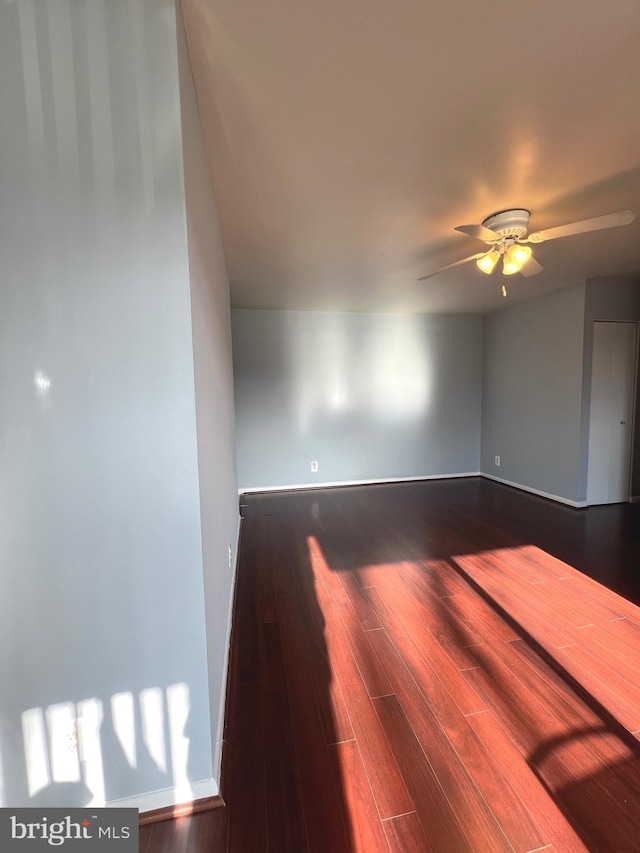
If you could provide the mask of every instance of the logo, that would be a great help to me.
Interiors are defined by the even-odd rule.
[[[56,849],[72,851],[98,851],[118,853],[138,853],[138,810],[130,808],[71,809],[51,808],[22,808],[18,809],[2,808],[0,812],[0,850],[26,853]]]

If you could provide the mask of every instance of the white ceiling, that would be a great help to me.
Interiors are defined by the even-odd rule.
[[[593,276],[631,274],[640,270],[640,3],[633,0],[497,0],[485,5],[471,0],[260,0],[182,0],[191,54],[235,307],[368,311],[485,312],[506,306],[500,295],[501,273],[487,277],[471,264],[418,283],[418,276],[481,250],[484,244],[453,231],[455,225],[480,222],[493,212],[514,206],[531,210],[531,231],[624,209],[635,210],[639,218],[630,226],[548,242],[533,249],[545,269],[538,277],[507,279],[510,303]]]

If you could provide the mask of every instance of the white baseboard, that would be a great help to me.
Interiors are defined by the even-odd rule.
[[[328,488],[342,486],[369,485],[444,479],[476,477],[482,472],[467,472],[393,478],[385,478],[318,482],[297,484],[286,484],[275,486],[243,487],[238,490],[240,495],[251,493]]]
[[[215,793],[219,793],[221,778],[221,772],[223,745],[224,724],[226,707],[226,693],[230,652],[233,612],[239,553],[239,544],[242,518],[239,514],[236,534],[235,555],[232,577],[231,590],[227,621],[225,655],[223,670],[221,697],[218,712],[217,730],[213,756],[213,768],[214,778],[217,782],[218,789]]]
[[[133,797],[114,800],[105,803],[105,807],[116,808],[137,808],[141,813],[184,804],[184,797],[178,797],[175,787],[160,790],[139,795]],[[189,797],[189,801],[215,796],[219,794],[218,785],[214,778],[193,782],[190,786],[193,795]]]
[[[586,501],[573,501],[564,497],[549,493],[518,483],[483,472],[481,472],[480,476],[539,496],[576,508],[583,508],[587,506]]]

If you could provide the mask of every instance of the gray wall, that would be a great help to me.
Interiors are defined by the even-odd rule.
[[[581,427],[580,495],[586,498],[588,458],[589,420],[592,360],[593,354],[593,323],[598,320],[613,321],[640,321],[640,285],[639,281],[602,278],[587,280],[584,321],[584,359],[583,382],[583,401]],[[636,393],[636,404],[631,485],[632,495],[640,496],[640,393]],[[640,380],[640,370],[637,378]]]
[[[0,522],[0,800],[2,805],[84,805],[166,791],[165,803],[188,797],[202,779],[214,789],[209,703],[220,695],[230,584],[226,546],[234,534],[231,393],[229,379],[228,299],[217,237],[211,249],[202,248],[202,235],[187,240],[174,0],[102,0],[42,3],[0,3],[0,167],[3,209],[10,212],[0,230]],[[193,188],[204,177],[201,158],[188,173],[190,219],[207,205],[211,227],[215,221],[209,190]],[[197,131],[192,98],[185,112],[186,146],[193,153]],[[220,509],[215,535],[201,531],[201,509],[205,520]],[[200,430],[220,425],[220,434],[196,441],[196,413]],[[81,730],[82,756],[68,747],[77,726]],[[213,614],[214,626],[205,630],[204,555],[208,610]],[[211,345],[202,342],[205,331],[219,335]]]
[[[200,495],[210,708],[212,720],[213,770],[217,783],[220,766],[229,633],[239,517],[237,488],[229,283],[204,144],[182,20],[178,5],[178,51],[179,55],[189,267],[191,288],[191,304]]]
[[[482,472],[571,501],[580,500],[580,482],[583,348],[584,338],[585,284],[581,283],[487,316],[484,320],[483,406],[482,413]],[[495,455],[501,456],[501,467],[495,467]]]
[[[232,315],[239,486],[244,489],[302,484],[476,472],[479,468],[481,393],[482,321],[480,316],[391,315],[247,310],[233,310]],[[318,474],[311,474],[310,461],[318,460]]]

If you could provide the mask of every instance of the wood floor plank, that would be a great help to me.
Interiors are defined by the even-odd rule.
[[[329,670],[324,633],[325,627],[323,614],[318,607],[315,591],[315,584],[322,581],[321,574],[316,577],[313,565],[315,549],[307,536],[303,534],[293,538],[287,533],[286,559],[282,559],[282,542],[278,541],[280,561],[274,572],[282,578],[279,587],[281,601],[287,601],[293,596],[294,604],[300,611],[305,629],[299,636],[306,654],[318,711],[324,733],[325,745],[352,739],[353,734],[341,691],[337,682],[333,679]],[[278,587],[276,582],[275,593],[278,600]],[[280,529],[281,540],[284,535]]]
[[[383,731],[366,689],[348,638],[338,617],[332,610],[332,604],[325,589],[319,585],[318,592],[322,609],[327,615],[328,626],[332,629],[328,642],[328,649],[334,673],[349,701],[349,709],[354,733],[381,818],[386,818],[412,811],[414,806],[401,775],[395,758]]]
[[[371,853],[371,851],[387,851],[386,837],[375,802],[367,774],[363,765],[357,743],[354,740],[329,747],[329,752],[337,775],[342,781],[342,787],[345,809],[348,816],[350,849],[355,853]]]
[[[396,614],[395,621],[401,623],[425,656],[450,683],[466,714],[483,709],[478,706],[475,694],[466,695],[463,680],[456,674],[462,669],[477,665],[472,647],[482,642],[482,637],[473,629],[460,630],[460,625],[450,618],[449,597],[445,599],[436,598],[429,600],[404,577],[398,574],[389,576],[387,583],[383,586],[378,586],[372,595],[378,595],[377,601],[383,600]]]
[[[529,759],[545,740],[544,736],[528,729],[529,719],[520,715],[520,709],[502,696],[502,687],[481,668],[466,672],[465,676],[473,683],[476,690],[484,695],[493,713],[500,721],[512,742],[523,758],[522,767],[527,767],[527,774],[533,769]],[[578,780],[557,755],[551,754],[542,771],[536,767],[535,772],[556,802],[559,793],[570,788]],[[579,831],[588,850],[596,850],[596,840],[590,832],[588,807],[584,815],[577,815],[571,805],[564,802],[563,813]],[[469,718],[471,725],[477,725],[477,720],[481,715],[476,718]],[[536,809],[534,817],[541,822],[540,812]],[[530,788],[527,793],[533,793]]]
[[[585,853],[588,849],[583,841],[559,808],[548,790],[543,784],[490,711],[469,717],[469,722],[491,757],[507,773],[512,786],[526,804],[533,818],[553,844],[567,853]]]
[[[151,824],[151,831],[148,843],[148,849],[154,853],[187,853],[188,847],[190,828],[190,817],[182,817],[167,821],[162,821]]]
[[[492,764],[471,730],[467,718],[460,709],[458,698],[455,702],[448,688],[450,681],[443,682],[436,677],[429,666],[422,666],[415,656],[407,653],[406,646],[402,646],[404,659],[418,684],[428,700],[437,720],[461,759],[469,776],[475,783],[495,820],[489,821],[494,828],[498,825],[515,850],[529,850],[547,845],[548,841],[532,819],[526,807],[510,785],[508,779]],[[429,662],[437,664],[437,671],[441,680],[444,668],[441,661],[429,654]],[[379,589],[371,590],[371,595],[374,599],[382,594]],[[487,704],[476,697],[481,712]],[[390,617],[389,611],[385,611],[385,624]],[[430,646],[419,640],[422,648]],[[411,625],[410,630],[413,636],[415,628]]]
[[[493,565],[481,556],[475,555],[471,557],[455,557],[456,564],[506,612],[513,615],[516,622],[533,635],[540,633],[547,644],[557,648],[574,641],[575,626],[566,618],[560,610],[549,601],[537,594],[537,586],[529,584],[525,586],[509,578],[499,576],[494,570]]]
[[[511,775],[507,769],[496,765],[476,737],[471,727],[473,718],[487,712],[481,712],[466,718],[465,725],[449,726],[447,730],[459,754],[463,758],[465,766],[496,818],[504,834],[515,850],[523,853],[548,846],[549,839],[511,783]]]
[[[515,580],[526,588],[530,585],[546,582],[550,577],[550,573],[542,566],[535,563],[524,555],[520,545],[515,545],[510,547],[494,548],[481,551],[476,555],[481,557],[483,562],[492,569],[494,573],[509,581]]]
[[[348,817],[345,811],[341,780],[337,777],[329,756],[315,698],[314,687],[305,651],[305,631],[301,620],[299,590],[290,583],[293,574],[290,567],[284,564],[294,556],[285,543],[281,543],[277,564],[282,573],[277,582],[278,611],[281,621],[283,640],[283,658],[286,668],[288,689],[298,765],[301,771],[296,783],[303,803],[306,842],[298,849],[305,850],[307,843],[309,851],[348,850]],[[312,593],[315,583],[311,583],[307,589]]]
[[[572,589],[595,599],[600,605],[608,607],[613,614],[612,619],[624,616],[631,619],[636,619],[638,615],[637,607],[614,592],[610,590],[578,571],[566,572],[566,564],[562,564],[558,578],[559,582]]]
[[[296,549],[291,550],[297,570],[290,579],[290,591],[295,600],[304,628],[300,636],[307,655],[307,661],[312,681],[318,712],[322,725],[326,745],[337,743],[353,739],[354,734],[338,679],[333,678],[328,657],[326,637],[326,619],[318,600],[318,588],[322,581],[316,580],[312,573],[311,557],[306,546],[300,543]]]
[[[474,647],[485,641],[477,630],[470,632],[467,625],[461,626],[459,620],[452,617],[452,607],[450,601],[456,597],[454,595],[429,601],[420,600],[421,606],[420,613],[426,626],[443,652],[458,671],[477,665],[477,661],[473,651]]]
[[[616,619],[627,609],[628,602],[623,599],[566,563],[539,548],[529,545],[520,548],[521,555],[526,559],[545,569],[546,573],[552,577],[558,585],[573,587],[584,601],[588,602],[591,612],[604,620]]]
[[[577,629],[588,624],[601,623],[608,624],[610,618],[614,618],[614,611],[599,607],[589,600],[587,596],[573,594],[572,599],[572,606],[570,610],[566,608],[565,603],[566,583],[553,577],[547,577],[534,589],[536,606],[542,603],[554,610],[556,614],[560,614],[563,624],[567,624],[572,629]],[[520,583],[520,577],[519,567],[514,567],[514,571],[511,579],[513,583]],[[565,567],[569,570],[574,571],[569,567]]]
[[[334,606],[350,647],[351,651],[355,658],[359,671],[370,698],[388,694],[392,692],[389,679],[371,644],[368,636],[369,632],[365,632],[360,621],[355,614],[349,602],[333,600]]]
[[[299,605],[305,626],[303,642],[306,648],[308,663],[318,710],[324,733],[326,746],[353,739],[354,735],[339,681],[333,677],[327,651],[326,624],[324,615],[318,603],[318,587],[322,584],[314,584],[313,593],[302,594]]]
[[[429,845],[416,811],[385,821],[383,825],[391,853],[423,853],[429,850]]]
[[[448,591],[446,596],[442,596],[443,598],[461,593],[466,594],[470,588],[467,580],[453,566],[449,560],[445,559],[433,559],[422,561],[425,566],[438,578]]]
[[[224,763],[233,766],[235,772],[226,774],[223,790],[223,794],[228,804],[224,810],[227,814],[229,851],[253,850],[258,851],[267,850],[267,806],[265,772],[265,747],[263,739],[263,715],[260,701],[265,700],[265,724],[270,727],[273,713],[278,713],[278,707],[283,707],[286,715],[286,702],[276,695],[278,679],[282,672],[276,673],[276,681],[267,670],[264,696],[261,682],[251,682],[237,685],[236,717],[225,752]],[[199,829],[208,828],[208,822],[203,819],[198,822]],[[265,648],[265,666],[270,667],[268,653]],[[286,744],[286,732],[281,732],[278,745],[284,737]],[[280,770],[286,773],[286,764]],[[272,731],[269,727],[269,738]]]
[[[389,681],[369,642],[361,620],[356,613],[351,600],[339,578],[339,573],[332,570],[323,555],[315,552],[314,562],[321,579],[329,593],[335,612],[342,623],[342,627],[346,634],[351,650],[355,657],[361,674],[370,696],[386,695],[391,692]],[[371,613],[375,615],[368,600],[364,597]],[[380,623],[376,616],[375,625],[380,628]]]
[[[337,575],[345,591],[362,627],[365,631],[381,627],[380,622],[363,592],[361,586],[356,579],[352,571],[339,571]]]
[[[261,625],[261,694],[264,741],[265,790],[266,800],[267,836],[270,848],[289,851],[302,851],[307,849],[297,761],[280,633],[278,622]],[[241,827],[246,830],[247,820],[239,821]],[[233,806],[230,801],[229,807],[233,813]],[[239,805],[237,796],[233,801]],[[232,814],[231,823],[233,828],[234,819]]]
[[[586,704],[583,698],[574,692],[560,673],[545,662],[541,661],[540,657],[525,641],[514,641],[509,648],[516,653],[519,660],[519,671],[523,678],[531,680],[540,694],[553,699],[554,694],[560,698],[566,714],[570,714],[575,723],[575,728],[582,731],[590,729],[600,732],[603,736],[593,746],[602,761],[608,764],[623,758],[630,760],[637,759],[637,753],[633,752],[628,743],[622,740],[622,728],[614,731],[609,724],[598,715],[591,705]]]
[[[496,613],[487,602],[476,593],[465,591],[441,600],[441,605],[449,611],[448,617],[452,622],[465,645],[473,647],[473,636],[479,637],[479,642],[487,642],[498,646],[505,642],[520,639],[520,635]],[[469,626],[474,626],[474,632],[469,631]]]
[[[413,660],[413,652],[406,644],[401,644],[402,654],[395,647],[396,633],[388,640],[385,632],[375,632],[375,640],[380,646],[381,657],[385,655],[393,675],[392,681],[398,701],[418,741],[427,755],[431,767],[448,802],[456,804],[456,817],[469,844],[477,849],[491,849],[497,851],[509,851],[513,850],[486,801],[467,770],[457,750],[446,733],[429,701],[425,696],[424,689],[431,699],[440,691],[447,693],[433,678],[433,674],[418,661]],[[426,829],[419,804],[415,799],[415,792],[404,777],[409,791],[415,803],[418,814]],[[427,678],[431,680],[431,690],[425,682]],[[400,769],[404,776],[404,765],[399,761]],[[372,700],[378,709],[378,700]],[[390,739],[389,732],[385,727],[385,732]]]
[[[263,516],[259,520],[259,527],[256,537],[256,543],[257,557],[256,561],[257,571],[257,618],[259,623],[265,623],[277,621],[277,603],[274,585],[274,569],[273,562],[275,550],[274,545],[274,536],[277,535],[274,531],[271,517]]]
[[[635,815],[626,811],[622,791],[631,792],[623,786],[615,769],[599,761],[582,731],[575,731],[575,718],[571,715],[566,717],[556,704],[549,706],[553,697],[546,693],[544,705],[538,701],[539,694],[516,682],[507,683],[508,675],[494,659],[490,676],[481,668],[464,673],[480,693],[484,693],[490,706],[530,764],[554,795],[564,811],[598,850],[607,849],[606,844],[611,844],[613,850],[633,851]],[[591,731],[591,738],[603,737],[601,732]]]
[[[190,819],[190,828],[187,853],[227,853],[228,847],[229,810],[225,808],[218,808],[192,815]],[[246,849],[252,849],[257,852],[267,848],[263,843],[256,847],[240,847],[236,846],[235,850]]]
[[[139,853],[147,853],[150,838],[153,824],[148,824],[139,827]]]
[[[617,642],[621,644],[624,654],[628,654],[628,649],[634,649],[640,646],[640,623],[635,623],[630,619],[626,617],[622,617],[611,621],[609,625],[609,630],[613,636],[615,636]]]
[[[556,651],[555,656],[569,674],[575,678],[630,732],[640,729],[640,687],[629,682],[625,677],[618,674],[616,665],[610,666],[605,657],[579,645],[573,645]]]
[[[243,569],[242,576],[238,578],[237,597],[238,619],[242,622],[243,628],[238,637],[238,683],[254,681],[258,680],[260,669],[259,640],[257,610],[257,556],[254,548],[247,548],[243,557]]]
[[[314,569],[326,583],[330,584],[337,598],[342,596],[349,601],[363,629],[367,630],[380,627],[380,623],[372,610],[368,601],[362,593],[361,585],[352,572],[349,567],[351,563],[359,563],[363,557],[353,549],[353,541],[342,541],[339,547],[334,543],[327,543],[325,536],[325,549],[318,545],[318,540],[315,536],[306,538],[312,539],[312,549]],[[333,577],[333,584],[328,577],[330,573]]]
[[[590,740],[586,740],[582,729],[577,728],[580,722],[566,702],[562,702],[550,692],[541,692],[513,679],[512,672],[500,661],[495,659],[488,664],[490,677],[481,669],[464,673],[481,693],[484,685],[486,699],[507,727],[512,737],[535,770],[555,794],[561,797],[566,808],[581,821],[589,833],[598,832],[591,824],[592,818],[604,807],[609,814],[616,814],[621,844],[628,829],[628,817],[623,812],[617,795],[623,790],[616,772],[599,759],[593,748],[593,742],[605,736],[599,729],[587,730]],[[570,803],[568,792],[575,792],[574,802]],[[544,705],[538,700],[541,695],[545,696]],[[598,776],[601,770],[605,772],[606,778]],[[578,787],[584,782],[584,787],[578,792]]]
[[[613,632],[608,642],[601,637],[616,624],[602,618],[602,614],[589,609],[589,599],[582,599],[575,588],[571,587],[572,594],[563,596],[562,583],[534,585],[527,590],[523,584],[517,582],[518,566],[510,568],[512,575],[508,581],[500,580],[493,571],[488,575],[488,562],[474,558],[460,558],[460,564],[495,600],[506,611],[578,682],[582,684],[630,733],[640,728],[640,683],[636,684],[633,675],[640,665],[640,648],[616,643]],[[493,554],[490,565],[495,569],[498,558]],[[587,630],[592,625],[600,630]]]
[[[608,740],[604,737],[607,727],[564,682],[561,690],[555,690],[554,674],[550,667],[529,649],[522,640],[511,644],[498,655],[491,650],[483,650],[483,668],[500,690],[500,699],[511,703],[516,710],[518,718],[527,730],[529,755],[533,755],[542,742],[548,742],[554,739],[585,732],[593,733],[594,745],[584,752],[578,775],[584,771],[591,772],[597,765],[592,765],[595,752],[598,759],[596,744],[598,740],[602,740],[605,752],[598,756],[607,761],[618,757],[620,753],[611,754]],[[464,674],[473,678],[474,670]],[[539,697],[544,697],[544,702],[540,701]]]
[[[389,696],[372,700],[394,752],[398,757],[402,773],[412,798],[416,805],[417,812],[424,829],[428,846],[425,850],[437,853],[453,853],[453,851],[473,853],[475,849],[458,822],[455,812],[443,791],[436,774],[413,731],[396,696]]]
[[[581,612],[585,618],[592,622],[606,624],[611,621],[622,617],[621,608],[614,609],[608,599],[603,598],[599,592],[599,587],[593,583],[592,587],[581,587],[576,597],[582,604]],[[565,574],[568,567],[571,572],[570,576],[553,577],[547,580],[552,595],[564,600],[567,592],[567,587],[574,587],[573,581],[578,572],[570,567],[564,566]],[[528,549],[535,554],[539,554],[539,549]],[[577,614],[580,611],[573,611]]]
[[[442,650],[433,634],[424,627],[410,602],[397,594],[397,590],[387,587],[382,591],[378,588],[365,591],[380,615],[387,632],[395,646],[401,650],[405,663],[410,661],[412,671],[417,681],[421,675],[433,682],[432,695],[446,693],[464,714],[474,713],[485,709],[486,705],[481,699],[468,685],[464,678]]]
[[[413,579],[418,581],[420,586],[430,597],[439,598],[452,594],[451,587],[444,583],[438,574],[432,571],[428,561],[422,561],[418,559],[406,559],[406,550],[401,544],[397,537],[393,538],[378,535],[375,539],[370,540],[369,544],[373,546],[378,559],[398,571],[406,572]]]

